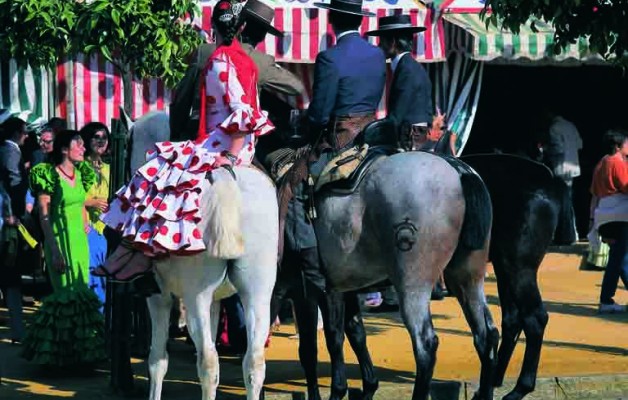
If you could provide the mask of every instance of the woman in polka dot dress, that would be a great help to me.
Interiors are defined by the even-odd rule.
[[[105,265],[93,271],[94,275],[105,276],[122,281],[134,279],[150,268],[150,257],[172,254],[183,255],[195,254],[206,249],[203,238],[196,224],[200,221],[199,208],[202,182],[207,172],[224,165],[239,166],[250,165],[254,156],[256,137],[266,134],[274,129],[265,112],[260,109],[257,88],[258,70],[251,58],[245,53],[235,36],[243,27],[239,17],[243,3],[233,3],[223,0],[216,4],[211,19],[216,34],[217,48],[208,61],[205,71],[205,78],[201,85],[201,111],[199,132],[195,141],[157,143],[154,149],[148,152],[147,161],[135,174],[130,183],[119,190],[109,209],[101,218],[110,227],[122,233],[124,240]]]

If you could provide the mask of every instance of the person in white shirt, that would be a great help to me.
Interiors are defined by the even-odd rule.
[[[570,196],[572,192],[573,180],[581,175],[579,156],[579,150],[582,149],[582,139],[575,125],[561,116],[555,114],[550,112],[548,115],[550,119],[549,134],[545,145],[543,149],[545,164],[551,169],[555,176],[560,177],[569,188]],[[575,239],[578,240],[578,234],[576,228],[575,213],[574,215],[573,226]]]

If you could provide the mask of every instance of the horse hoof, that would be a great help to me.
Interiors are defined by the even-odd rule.
[[[492,396],[487,397],[483,397],[476,391],[473,396],[472,399],[473,400],[492,400]]]
[[[329,400],[342,400],[345,396],[345,394],[336,394],[332,393],[329,398]]]
[[[322,399],[318,390],[315,392],[308,392],[307,396],[307,400],[322,400]]]
[[[372,400],[374,396],[375,392],[376,391],[364,392],[363,390],[355,389],[350,389],[348,393],[348,400]]]
[[[525,395],[516,390],[514,390],[512,391],[502,398],[502,400],[519,400],[523,399]]]
[[[350,389],[348,392],[348,400],[361,400],[365,398],[363,393],[361,390],[357,389]]]

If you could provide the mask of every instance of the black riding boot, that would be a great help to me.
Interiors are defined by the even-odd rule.
[[[326,281],[321,268],[321,264],[317,247],[312,247],[303,249],[299,252],[300,266],[305,282],[305,286],[306,290],[314,288],[323,293],[326,293]]]

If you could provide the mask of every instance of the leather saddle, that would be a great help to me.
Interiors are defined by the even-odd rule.
[[[359,147],[366,145],[370,146],[364,158],[353,172],[345,179],[332,182],[326,184],[320,188],[320,192],[330,192],[336,195],[349,195],[354,193],[367,174],[376,162],[382,158],[399,152],[397,143],[396,126],[393,120],[387,118],[370,122],[358,135],[354,140],[354,144]]]

